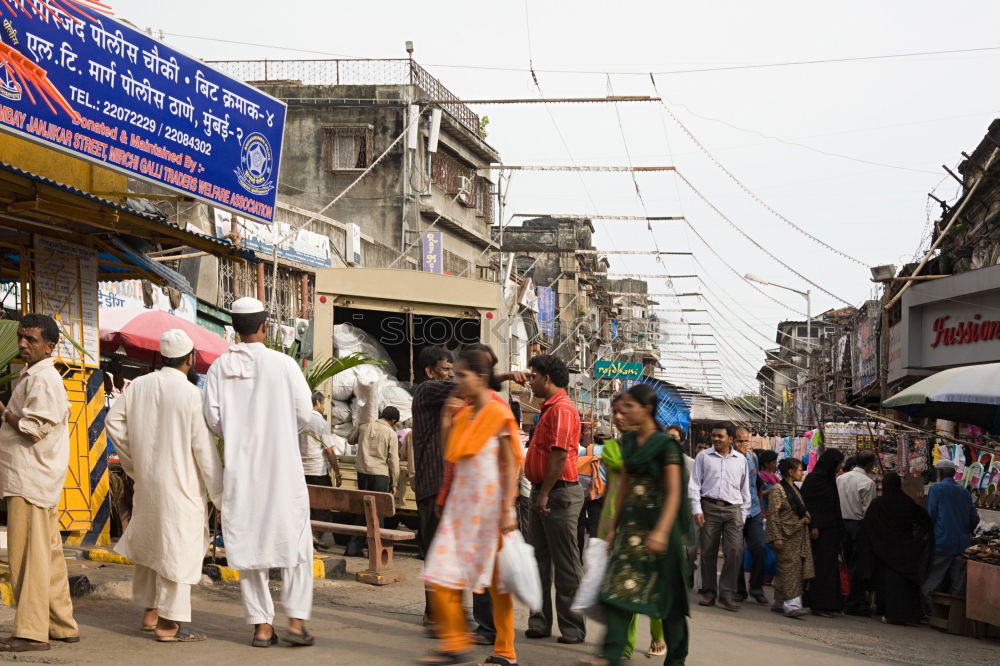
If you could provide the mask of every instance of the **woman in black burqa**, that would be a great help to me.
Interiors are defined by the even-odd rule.
[[[836,479],[845,456],[839,449],[827,449],[819,458],[815,466],[803,482],[801,494],[811,519],[812,551],[815,573],[804,599],[806,605],[816,615],[831,617],[842,610],[843,603],[840,586],[839,561],[843,531],[843,522]]]
[[[926,575],[934,549],[933,528],[929,513],[903,492],[901,478],[898,474],[888,473],[883,480],[883,495],[872,502],[862,524],[862,539],[867,547],[872,565],[872,580],[876,595],[877,611],[888,624],[919,624],[922,615],[921,598],[921,585]]]

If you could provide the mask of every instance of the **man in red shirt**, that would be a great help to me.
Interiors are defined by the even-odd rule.
[[[531,500],[533,509],[529,520],[528,539],[535,550],[543,593],[543,608],[530,616],[526,638],[543,638],[551,636],[553,617],[551,586],[554,580],[556,592],[556,609],[560,633],[559,642],[566,644],[582,643],[586,637],[584,617],[569,610],[582,577],[582,567],[577,540],[577,526],[584,499],[577,472],[577,459],[580,440],[580,421],[577,409],[564,390],[570,381],[567,365],[555,356],[539,355],[529,360],[530,386],[535,396],[543,400],[540,417],[532,435],[525,462],[525,476],[532,484]]]

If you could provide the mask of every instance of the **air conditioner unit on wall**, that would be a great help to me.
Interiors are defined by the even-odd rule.
[[[294,319],[295,339],[301,341],[302,341],[307,334],[310,324],[310,320],[299,318]]]

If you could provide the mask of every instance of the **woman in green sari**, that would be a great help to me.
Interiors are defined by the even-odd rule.
[[[663,620],[668,650],[664,666],[677,666],[684,663],[688,650],[686,569],[685,540],[690,528],[691,516],[684,487],[683,460],[682,450],[676,440],[662,431],[655,419],[658,397],[654,389],[644,384],[638,384],[625,393],[617,405],[623,421],[633,429],[623,434],[621,447],[623,469],[616,499],[616,513],[607,537],[612,549],[601,593],[601,601],[605,608],[607,631],[601,658],[588,664],[618,666],[623,658],[628,640],[629,627],[636,613]]]
[[[623,466],[621,450],[618,440],[606,438],[602,451],[602,463],[604,464],[607,476],[604,506],[598,527],[597,538],[606,539],[612,527],[617,507],[617,500]],[[650,646],[646,653],[647,657],[663,656],[667,653],[662,620],[658,618],[650,618]],[[626,644],[621,659],[631,659],[637,640],[637,624],[638,616],[633,614],[628,630]],[[612,402],[613,420],[619,431],[624,433],[634,428],[623,419],[620,407],[625,394],[616,395]]]

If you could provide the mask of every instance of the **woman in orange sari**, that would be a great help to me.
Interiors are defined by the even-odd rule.
[[[431,589],[431,610],[440,640],[440,648],[418,660],[420,664],[431,666],[465,663],[472,644],[462,602],[462,590],[481,591],[487,587],[493,601],[494,624],[497,631],[493,654],[484,664],[515,666],[513,601],[511,595],[498,591],[496,559],[500,548],[502,535],[517,528],[515,508],[521,459],[521,450],[517,425],[508,406],[493,398],[490,389],[492,378],[492,360],[490,354],[479,350],[466,350],[460,354],[455,366],[456,392],[469,403],[444,419],[448,434],[444,459],[454,465],[454,476],[438,529],[427,553],[423,577]]]

